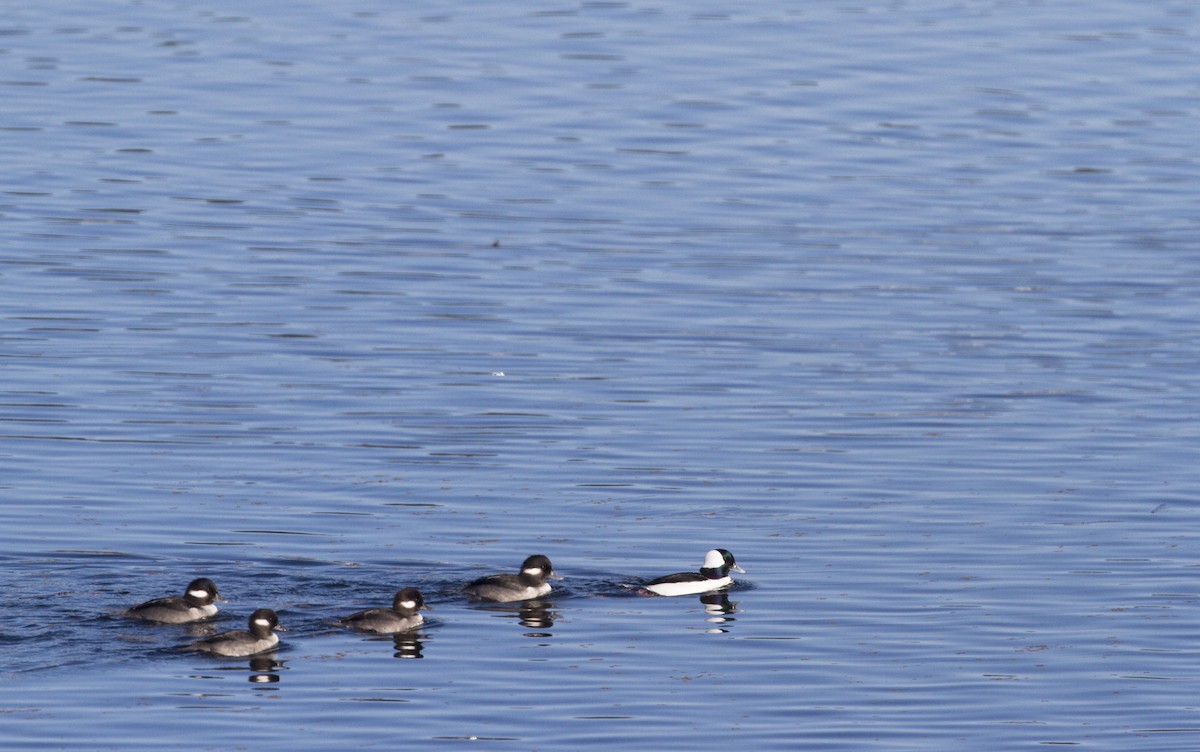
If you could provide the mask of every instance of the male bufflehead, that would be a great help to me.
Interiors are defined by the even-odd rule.
[[[127,616],[153,622],[173,624],[179,624],[197,621],[215,616],[219,610],[213,601],[227,602],[219,593],[214,583],[209,578],[198,578],[190,582],[182,596],[165,597],[151,600],[132,607],[125,612]]]
[[[235,657],[250,656],[273,649],[279,644],[279,639],[274,630],[287,631],[279,622],[277,615],[272,609],[260,608],[250,616],[248,622],[249,630],[232,630],[192,643],[192,649],[213,653],[218,655]]]
[[[465,591],[474,598],[498,602],[512,602],[532,599],[548,594],[552,589],[546,579],[563,579],[554,570],[549,558],[543,555],[532,555],[525,559],[518,574],[496,574],[477,579],[465,586]]]
[[[672,574],[657,578],[644,585],[645,589],[657,595],[673,596],[704,593],[728,587],[733,581],[729,575],[730,571],[745,573],[743,569],[737,565],[732,554],[724,549],[715,549],[707,552],[701,568],[698,572],[684,572]]]
[[[409,631],[422,625],[424,620],[419,610],[430,608],[424,603],[421,593],[415,588],[404,588],[395,594],[391,608],[374,608],[358,612],[339,620],[340,624],[364,631],[387,634]]]

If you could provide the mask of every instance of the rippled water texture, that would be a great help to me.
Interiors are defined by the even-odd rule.
[[[464,748],[498,750],[998,750],[1064,745],[1107,751],[1198,749],[1196,462],[1200,272],[1196,2],[574,3],[50,2],[0,4],[0,729],[4,749],[197,749]],[[460,585],[487,572],[512,571],[528,553],[547,553],[566,578],[544,604],[488,607],[463,599]],[[209,575],[230,600],[215,623],[196,630],[131,623],[119,611]],[[278,653],[255,660],[218,660],[181,649],[206,631],[239,628],[257,606],[273,607],[289,630]],[[696,567],[712,547],[729,548],[747,571],[724,599],[642,597],[635,587],[649,577]],[[434,606],[423,629],[397,639],[357,635],[331,623],[412,585]]]

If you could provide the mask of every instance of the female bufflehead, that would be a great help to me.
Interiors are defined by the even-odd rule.
[[[396,593],[391,608],[377,608],[361,611],[339,620],[339,624],[366,631],[387,634],[409,631],[423,625],[424,619],[418,610],[429,609],[418,590],[414,588],[404,588]]]
[[[250,656],[273,649],[279,644],[279,639],[274,630],[287,631],[280,623],[275,612],[271,609],[259,608],[248,619],[249,630],[232,630],[192,643],[192,649],[213,653],[218,655],[236,657]]]
[[[707,552],[701,568],[698,572],[684,572],[672,574],[657,578],[644,585],[645,589],[657,595],[672,596],[703,593],[728,587],[733,581],[729,574],[730,570],[745,574],[743,569],[737,565],[732,554],[724,549],[715,549]]]
[[[477,579],[465,586],[465,591],[474,598],[498,602],[512,602],[532,599],[548,594],[552,589],[546,579],[563,579],[554,570],[549,558],[543,555],[532,555],[525,559],[518,574],[497,574]]]
[[[178,624],[193,622],[215,616],[219,610],[213,601],[227,602],[219,593],[214,583],[209,578],[197,578],[190,583],[182,596],[176,596],[154,599],[128,609],[125,614],[130,617],[161,623]]]

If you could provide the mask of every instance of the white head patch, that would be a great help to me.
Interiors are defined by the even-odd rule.
[[[719,568],[725,565],[724,559],[721,553],[715,549],[707,552],[703,564],[703,568]]]
[[[411,600],[406,600],[399,603],[402,608],[410,610],[416,608],[416,602]]]
[[[268,619],[262,618],[258,618],[253,621],[257,626],[270,627],[272,622]]]
[[[541,567],[530,567],[523,570],[524,573],[529,575],[536,576],[541,575],[542,571],[543,571]]]
[[[203,599],[209,596],[209,592],[205,590],[189,590],[187,594],[192,597],[196,599]]]

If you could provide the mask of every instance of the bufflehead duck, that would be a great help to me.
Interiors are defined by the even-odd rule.
[[[366,631],[387,634],[409,631],[422,625],[424,620],[419,610],[430,608],[424,603],[421,593],[415,588],[404,588],[395,594],[391,608],[377,608],[361,611],[339,620],[339,624]]]
[[[525,559],[518,574],[498,574],[476,579],[465,586],[465,591],[474,598],[498,602],[512,602],[532,599],[548,594],[552,589],[546,579],[563,579],[554,570],[549,558],[543,555],[532,555]]]
[[[219,593],[214,583],[209,578],[198,578],[190,582],[182,596],[165,597],[151,600],[132,607],[125,612],[127,616],[153,622],[173,624],[179,624],[197,621],[215,616],[219,610],[213,601],[227,602]]]
[[[707,552],[701,568],[698,572],[684,572],[672,574],[657,578],[644,585],[645,589],[657,595],[673,596],[704,593],[728,587],[733,581],[729,575],[730,571],[745,573],[743,569],[737,565],[732,554],[724,549],[715,549]]]
[[[287,631],[280,624],[276,613],[272,609],[260,608],[250,616],[248,622],[249,630],[232,630],[192,643],[192,649],[213,653],[218,655],[235,657],[250,656],[273,649],[280,643],[275,631]]]

